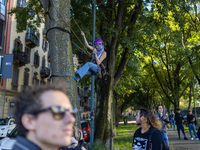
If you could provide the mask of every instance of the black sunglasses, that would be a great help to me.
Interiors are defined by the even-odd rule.
[[[42,112],[49,111],[49,109],[52,113],[53,117],[55,120],[59,120],[63,119],[66,113],[70,113],[75,117],[78,110],[76,109],[78,108],[75,108],[67,109],[62,106],[50,106],[52,107],[45,108],[33,113],[35,115],[36,115]]]

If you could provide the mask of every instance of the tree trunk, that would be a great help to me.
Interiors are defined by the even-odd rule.
[[[190,85],[189,98],[188,110],[189,110],[191,106],[192,96],[192,85]]]
[[[117,135],[116,130],[117,125],[118,127],[118,114],[117,105],[117,101],[118,100],[114,99],[113,104],[113,111],[114,115],[113,119],[114,117],[113,124],[113,136],[115,137]]]
[[[113,106],[113,88],[112,90],[113,84],[113,78],[110,77],[112,76],[106,75],[105,78],[106,82],[104,84],[101,79],[98,79],[96,82],[96,92],[98,96],[97,99],[97,106],[95,120],[95,143],[99,143],[104,142],[105,146],[109,146],[110,144],[110,140],[112,140],[112,137],[110,137],[111,128],[113,128]]]
[[[118,127],[119,119],[118,114],[118,110],[117,99],[115,102],[115,126]]]
[[[74,76],[74,68],[72,50],[70,36],[68,33],[55,29],[52,30],[47,33],[47,37],[49,42],[50,57],[51,67],[51,74],[54,75],[67,75],[69,74]],[[49,2],[51,3],[49,12],[49,16],[51,16],[52,20],[47,16],[45,18],[45,26],[47,30],[54,27],[61,27],[69,31],[71,30],[69,28],[59,15],[51,1],[49,1],[42,0],[43,5],[45,12],[49,6]],[[67,94],[74,108],[78,108],[79,106],[78,102],[77,93],[76,83],[74,79],[70,77],[55,77],[54,76],[53,81],[54,83],[56,78],[57,78],[61,80],[66,81],[68,86],[66,95]],[[68,24],[70,24],[70,7],[71,1],[69,0],[66,1],[54,0],[54,3],[56,7]],[[80,127],[80,116],[79,112],[77,116],[76,114],[76,125],[79,129]]]
[[[176,111],[179,107],[179,100],[177,100],[176,102],[175,100],[174,107],[174,111],[176,114]]]

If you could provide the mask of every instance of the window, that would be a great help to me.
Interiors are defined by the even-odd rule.
[[[0,0],[0,14],[3,14],[1,15],[5,16],[5,2],[2,0]]]
[[[17,51],[22,51],[23,49],[23,43],[22,45],[19,41],[15,40],[14,43],[14,50]]]
[[[33,77],[33,85],[39,85],[39,79],[37,77]]]
[[[45,58],[42,58],[42,68],[46,67],[45,66]]]
[[[18,85],[18,80],[19,70],[18,69],[14,69],[13,72],[13,80],[12,84],[17,85]]]
[[[26,0],[18,0],[17,3],[17,7],[21,8],[25,8],[26,6]]]
[[[1,3],[5,5],[6,4],[6,0],[0,0],[0,4]]]
[[[28,86],[29,84],[29,74],[28,73],[24,73],[24,86]]]
[[[30,49],[27,47],[25,47],[25,54],[27,57],[27,61],[30,62]]]
[[[47,51],[48,46],[48,42],[47,41],[43,39],[43,45],[42,46],[43,50]]]
[[[2,46],[2,42],[3,32],[3,23],[4,22],[0,21],[0,46]]]
[[[50,63],[48,63],[48,67],[50,70]]]
[[[14,102],[10,102],[10,108],[14,108],[15,107],[15,103]]]
[[[13,71],[13,75],[12,82],[13,90],[16,90],[17,92],[18,82],[19,70],[18,69],[14,69]]]
[[[35,53],[34,56],[34,63],[35,67],[39,67],[40,57],[38,53]]]
[[[40,43],[40,33],[35,34],[38,36],[36,37],[38,41],[38,47]]]

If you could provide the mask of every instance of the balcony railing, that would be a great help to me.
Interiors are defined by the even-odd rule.
[[[26,33],[26,39],[25,37],[26,45],[27,46],[30,48],[33,48],[37,46],[39,46],[39,41],[36,35],[35,35],[31,33]]]
[[[46,67],[42,67],[41,72],[40,70],[40,74],[41,78],[46,78],[50,76],[50,69]]]
[[[28,63],[28,61],[27,57],[24,53],[24,52],[14,50],[13,52],[14,56],[14,64],[16,64],[20,67],[23,66]]]

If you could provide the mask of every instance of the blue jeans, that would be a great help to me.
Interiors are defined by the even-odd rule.
[[[189,130],[191,137],[192,138],[193,138],[192,129],[193,131],[193,132],[196,138],[198,138],[194,124],[188,124]]]
[[[98,65],[95,64],[91,62],[88,62],[81,67],[81,68],[76,71],[76,72],[79,76],[78,78],[76,75],[77,80],[79,80],[85,76],[86,75],[93,75],[91,74],[97,75],[98,73]]]
[[[163,138],[163,139],[168,146],[169,146],[167,133],[165,132],[161,132],[161,134]]]
[[[172,130],[172,127],[173,125],[175,130],[175,120],[173,119],[171,119],[170,126]]]
[[[185,137],[186,137],[185,134],[183,124],[177,124],[177,128],[179,137],[180,139],[180,129],[181,129],[184,136]]]

